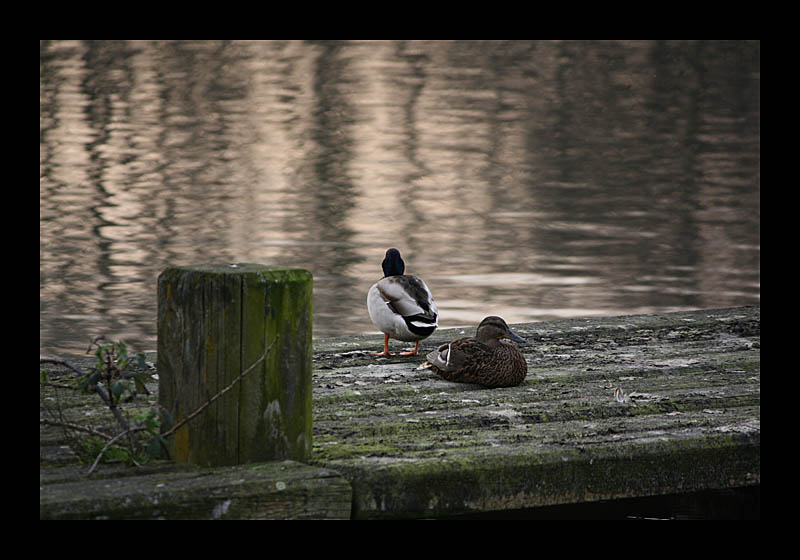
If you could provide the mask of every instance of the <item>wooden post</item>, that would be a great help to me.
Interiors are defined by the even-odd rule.
[[[312,444],[312,274],[305,269],[252,264],[207,265],[166,268],[158,278],[158,347],[159,403],[171,413],[175,425],[233,383],[233,387],[218,398],[200,414],[179,428],[169,440],[172,459],[204,466],[216,466],[285,459],[304,461],[310,457]],[[263,356],[263,360],[236,383],[235,379]]]

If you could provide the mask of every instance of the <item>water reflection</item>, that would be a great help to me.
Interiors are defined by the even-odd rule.
[[[155,280],[167,265],[241,261],[308,267],[315,277],[315,337],[375,330],[366,314],[365,293],[380,274],[380,261],[387,246],[400,247],[411,271],[424,277],[438,301],[444,326],[472,325],[491,312],[514,322],[583,315],[612,314],[758,303],[760,296],[760,44],[756,42],[90,42],[46,41],[40,45],[40,351],[80,352],[95,333],[122,338],[141,350],[155,348]]]

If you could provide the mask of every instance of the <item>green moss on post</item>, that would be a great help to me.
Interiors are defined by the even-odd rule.
[[[202,413],[177,430],[170,440],[171,456],[178,461],[207,466],[216,466],[285,459],[304,461],[310,457],[312,442],[312,275],[305,269],[252,264],[173,267],[164,270],[158,280],[158,351],[159,403],[171,413],[176,424],[214,397],[261,357],[270,344],[274,344],[264,360],[229,391],[215,401]]]

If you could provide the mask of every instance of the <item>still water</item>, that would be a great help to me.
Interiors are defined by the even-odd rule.
[[[388,246],[400,248],[409,272],[425,278],[439,305],[442,327],[474,325],[490,313],[514,323],[546,319],[758,304],[760,300],[760,42],[502,42],[498,41],[260,42],[40,42],[40,353],[81,354],[95,334],[124,340],[137,351],[156,348],[156,278],[169,265],[240,262],[302,266],[314,273],[314,337],[376,331],[366,312],[366,291],[381,275],[380,263]]]

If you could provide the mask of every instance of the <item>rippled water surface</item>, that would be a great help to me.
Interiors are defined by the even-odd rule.
[[[474,325],[487,314],[501,315],[510,323],[559,318],[757,304],[760,300],[760,42],[105,42],[43,41],[40,45],[40,352],[83,353],[94,334],[123,339],[137,350],[156,349],[156,276],[169,265],[245,262],[302,266],[314,273],[316,337],[376,331],[366,312],[366,290],[381,276],[380,263],[387,247],[400,248],[410,272],[425,278],[440,307],[442,327]]]

